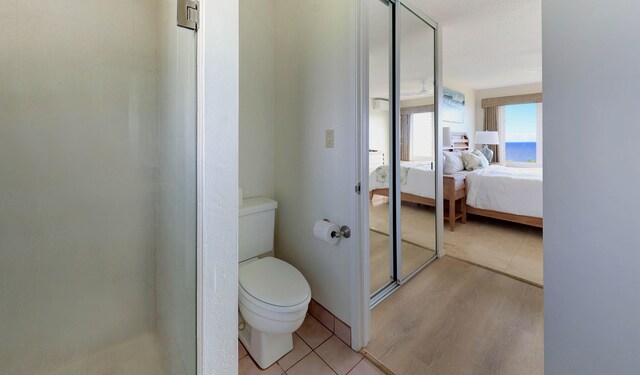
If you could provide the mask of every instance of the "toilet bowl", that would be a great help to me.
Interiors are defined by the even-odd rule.
[[[241,264],[239,270],[239,308],[241,316],[245,323],[244,328],[239,333],[239,337],[251,356],[262,369],[269,367],[293,348],[292,333],[300,327],[304,320],[311,297],[311,292],[308,282],[298,270],[284,261],[271,257],[267,257],[259,259],[250,260]]]
[[[269,367],[293,348],[292,335],[303,323],[311,297],[311,290],[304,276],[293,266],[281,260],[265,255],[273,252],[275,213],[277,202],[266,197],[257,197],[243,200],[239,213],[239,267],[238,302],[240,317],[245,326],[239,330],[239,337],[249,354],[262,369]]]

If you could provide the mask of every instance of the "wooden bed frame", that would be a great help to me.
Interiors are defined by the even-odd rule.
[[[455,231],[456,223],[459,218],[463,224],[467,221],[466,213],[467,215],[465,175],[445,175],[443,185],[443,196],[444,200],[447,204],[444,211],[444,218],[449,221],[449,228],[451,232]],[[415,203],[435,207],[435,200],[428,198],[406,193],[401,193],[401,201]],[[388,197],[389,193],[389,188],[374,189],[370,193],[370,200],[372,200],[374,195],[384,196]]]
[[[490,210],[476,208],[471,206],[467,206],[467,213],[482,216],[503,220],[518,223],[535,227],[542,228],[543,226],[543,218],[513,214]]]
[[[465,199],[461,199],[461,204],[456,207],[455,218],[451,218],[445,213],[445,219],[449,221],[451,231],[455,231],[455,223],[457,219],[462,218],[462,223],[466,223],[466,214],[472,214],[522,224],[540,228],[543,228],[543,218],[513,214],[490,210],[481,209],[466,205]],[[401,201],[431,206],[435,207],[435,200],[406,193],[401,193]],[[388,197],[389,193],[387,188],[375,189],[370,192],[370,200],[376,195]],[[464,198],[466,198],[466,189],[459,189],[455,191],[456,198],[462,192]],[[450,199],[449,204],[452,204]]]
[[[401,192],[401,202],[409,202],[413,203],[426,205],[435,207],[436,205],[434,199],[419,196]],[[380,189],[375,189],[370,192],[370,200],[372,200],[374,195],[378,195],[382,196],[389,197],[389,188],[382,188]]]

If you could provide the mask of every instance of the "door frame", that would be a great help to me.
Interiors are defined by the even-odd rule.
[[[357,200],[357,227],[356,250],[353,273],[356,277],[352,284],[352,295],[354,296],[352,312],[352,349],[359,350],[369,343],[371,331],[370,260],[369,221],[369,172],[368,168],[369,150],[369,53],[368,26],[369,2],[375,0],[356,0],[356,80],[357,85],[356,102],[358,106],[356,113],[356,172],[361,192]],[[435,54],[434,58],[435,76],[434,98],[435,148],[435,155],[442,155],[442,125],[438,110],[441,106],[442,98],[442,35],[437,23],[413,5],[404,0],[380,0],[392,6],[404,6],[434,29]],[[443,175],[441,158],[435,157],[436,181],[436,217],[443,218]],[[443,220],[436,220],[436,257],[441,258],[446,254],[443,245]],[[398,284],[382,300],[402,285]],[[431,262],[427,262],[417,270],[415,274]]]

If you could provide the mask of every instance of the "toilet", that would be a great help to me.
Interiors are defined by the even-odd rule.
[[[239,338],[255,362],[263,369],[267,368],[293,349],[292,335],[303,323],[311,297],[311,289],[303,275],[294,266],[271,256],[263,256],[273,251],[276,201],[264,197],[244,199],[239,211],[239,283],[238,287],[240,320]]]

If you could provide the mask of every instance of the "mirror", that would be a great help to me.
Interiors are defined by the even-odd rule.
[[[400,6],[400,166],[399,177],[402,203],[400,207],[402,250],[402,258],[401,278],[405,279],[436,255],[436,214],[435,129],[434,103],[435,83],[435,30],[405,6]]]
[[[391,227],[389,201],[388,195],[389,177],[389,167],[391,159],[390,128],[391,118],[389,108],[390,86],[390,64],[391,42],[390,37],[391,23],[390,6],[378,0],[371,0],[369,10],[369,164],[370,208],[369,212],[370,230],[370,291],[372,295],[390,285],[395,283],[392,248],[389,235]]]

